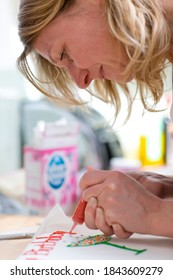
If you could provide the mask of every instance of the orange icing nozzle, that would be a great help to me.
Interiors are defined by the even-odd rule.
[[[81,199],[79,202],[78,206],[76,208],[74,213],[72,217],[73,222],[77,223],[78,224],[82,224],[84,221],[84,214],[87,202]]]

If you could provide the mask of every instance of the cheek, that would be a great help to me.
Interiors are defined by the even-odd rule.
[[[123,72],[125,71],[126,65],[124,64],[120,64],[120,63],[115,61],[115,62],[109,65],[103,65],[103,67],[104,77],[109,80],[113,80],[119,83],[124,83],[128,82],[132,80],[132,76],[130,76],[125,80],[124,81]]]
[[[102,62],[108,55],[107,46],[101,42],[105,42],[100,39],[101,38],[96,38],[96,36],[86,36],[80,35],[82,36],[78,36],[78,40],[75,36],[72,38],[71,37],[71,42],[69,42],[70,50],[72,57],[77,64],[82,66],[83,65],[92,65],[96,63]]]
[[[92,66],[94,64],[98,62],[96,55],[96,53],[95,48],[91,47],[86,48],[86,46],[84,47],[82,49],[82,47],[75,50],[73,55],[73,59],[77,67],[78,66],[80,68],[88,68]]]

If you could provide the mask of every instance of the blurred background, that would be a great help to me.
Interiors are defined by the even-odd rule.
[[[35,127],[39,121],[48,122],[55,122],[63,118],[71,124],[75,124],[80,126],[78,149],[79,162],[78,169],[79,172],[84,170],[91,165],[95,168],[129,170],[133,169],[152,170],[165,174],[172,174],[173,168],[173,156],[172,123],[170,119],[170,111],[172,100],[172,69],[169,65],[166,71],[166,76],[163,97],[156,109],[164,109],[163,111],[155,113],[144,112],[142,105],[138,97],[135,101],[131,117],[127,123],[123,125],[127,110],[126,104],[122,97],[123,108],[116,122],[113,122],[114,108],[106,105],[102,102],[93,98],[92,101],[85,91],[81,90],[81,94],[89,101],[88,106],[91,112],[89,115],[79,110],[65,110],[49,103],[44,97],[19,74],[16,65],[16,60],[23,48],[18,37],[17,24],[17,17],[19,5],[19,0],[0,1],[0,35],[1,39],[0,50],[0,196],[0,213],[26,213],[28,210],[24,207],[26,192],[26,173],[23,148],[26,146],[31,147],[33,144],[33,132]],[[131,82],[130,86],[132,91],[136,91],[135,83]],[[29,211],[32,212],[31,205]]]

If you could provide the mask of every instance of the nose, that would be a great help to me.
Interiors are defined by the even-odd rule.
[[[90,77],[89,72],[87,69],[82,69],[78,67],[73,65],[74,66],[71,66],[67,67],[70,74],[75,82],[79,88],[84,89],[88,87],[92,80]]]

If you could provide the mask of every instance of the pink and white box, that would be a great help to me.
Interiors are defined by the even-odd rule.
[[[34,132],[34,146],[32,147],[24,146],[24,163],[26,178],[26,203],[27,207],[31,213],[46,215],[54,205],[58,203],[66,213],[70,215],[77,202],[79,192],[77,184],[78,162],[78,147],[77,142],[79,130],[71,126],[69,126],[59,123],[43,123],[37,125]]]

